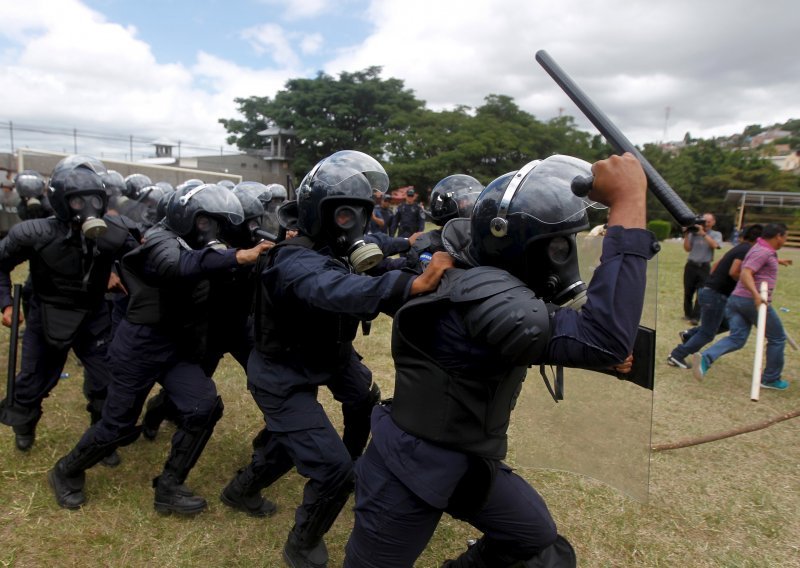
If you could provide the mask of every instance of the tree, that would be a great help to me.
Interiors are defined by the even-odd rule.
[[[300,78],[287,81],[285,89],[278,92],[272,100],[267,97],[251,97],[247,99],[235,99],[246,120],[224,119],[219,120],[232,135],[228,140],[243,149],[262,147],[265,143],[254,134],[270,125],[294,130],[297,138],[293,171],[301,177],[319,160],[339,150],[350,149],[362,151],[380,159],[393,125],[402,125],[411,121],[411,116],[422,111],[424,102],[415,98],[413,92],[404,88],[403,81],[396,79],[380,79],[381,67],[370,67],[364,70],[352,73],[342,72],[337,79],[321,72],[313,79]]]

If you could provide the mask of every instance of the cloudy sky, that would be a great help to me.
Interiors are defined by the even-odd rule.
[[[681,139],[687,131],[697,138],[733,134],[750,124],[770,124],[800,117],[800,38],[797,24],[800,8],[796,0],[469,0],[95,0],[0,0],[0,152],[10,150],[12,132],[15,146],[72,151],[73,129],[78,129],[78,151],[109,155],[128,152],[127,142],[104,139],[133,135],[138,140],[163,137],[182,141],[184,152],[207,153],[224,146],[226,133],[216,119],[237,117],[235,97],[274,95],[288,79],[383,66],[383,78],[398,77],[434,110],[461,104],[478,106],[487,94],[506,94],[542,121],[562,113],[574,115],[586,130],[594,129],[534,60],[536,50],[545,49],[634,143]],[[53,129],[65,132],[59,136],[33,131]],[[145,145],[134,150],[135,155],[149,151]]]

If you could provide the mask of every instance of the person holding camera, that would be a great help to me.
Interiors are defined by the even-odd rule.
[[[689,253],[684,270],[684,299],[683,304],[684,318],[696,326],[699,320],[700,310],[696,299],[696,294],[704,285],[710,273],[710,269],[714,254],[714,250],[721,248],[722,240],[721,233],[713,229],[716,223],[715,215],[708,212],[703,214],[704,224],[698,224],[685,229],[683,245],[685,251]]]

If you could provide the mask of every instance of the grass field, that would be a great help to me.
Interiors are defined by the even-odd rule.
[[[0,565],[30,567],[49,566],[282,566],[280,552],[293,520],[293,510],[300,498],[304,480],[293,471],[264,493],[278,504],[279,512],[270,519],[255,519],[233,512],[220,503],[217,496],[233,473],[250,459],[250,441],[260,428],[262,419],[246,389],[242,370],[227,357],[215,377],[225,402],[225,414],[187,484],[209,500],[209,510],[194,519],[160,516],[153,511],[150,479],[160,472],[173,428],[166,426],[154,442],[143,440],[120,450],[124,463],[113,470],[98,465],[87,473],[87,505],[74,513],[57,507],[47,484],[46,471],[75,444],[89,422],[81,392],[81,369],[70,360],[68,374],[46,401],[35,448],[25,455],[15,450],[11,428],[0,428]],[[654,453],[651,458],[650,500],[644,505],[597,481],[573,474],[527,469],[520,470],[544,496],[562,532],[575,546],[581,567],[800,567],[800,419],[792,419],[759,431],[685,449]],[[792,382],[788,392],[762,391],[760,403],[749,401],[754,339],[743,350],[722,358],[700,384],[690,374],[663,364],[683,328],[681,279],[685,255],[679,243],[666,242],[659,256],[657,373],[654,403],[653,442],[658,443],[735,428],[800,408],[800,354],[787,348],[784,378]],[[383,316],[376,321],[370,336],[358,338],[357,346],[386,396],[392,391],[393,372],[389,349],[390,320]],[[794,267],[781,268],[774,306],[790,310],[780,314],[789,333],[800,340],[800,250],[784,250],[780,255],[794,260]],[[478,536],[472,527],[445,517],[417,566],[434,567],[463,550],[466,539]],[[332,566],[340,566],[353,517],[348,506],[327,537]],[[340,415],[331,398],[323,392],[322,399],[336,421]],[[7,331],[3,328],[0,338],[7,346]],[[543,390],[538,376],[530,384]]]

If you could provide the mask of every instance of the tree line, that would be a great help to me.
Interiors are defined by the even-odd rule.
[[[273,98],[257,96],[234,99],[243,118],[220,118],[229,135],[228,142],[245,151],[266,146],[267,141],[256,133],[272,126],[295,130],[293,172],[298,180],[319,160],[340,149],[356,149],[378,158],[385,166],[394,187],[413,185],[425,199],[431,188],[441,179],[456,172],[471,175],[484,184],[535,159],[558,153],[576,156],[591,162],[606,157],[614,152],[602,137],[578,129],[572,116],[561,116],[544,122],[520,108],[511,97],[500,94],[488,94],[480,107],[459,106],[452,110],[433,111],[397,78],[381,78],[381,68],[376,66],[355,72],[341,72],[337,78],[321,72],[315,77],[290,79]],[[723,233],[732,229],[735,205],[722,203],[727,189],[746,189],[776,191],[800,191],[800,177],[780,170],[757,150],[730,146],[728,139],[692,139],[688,132],[680,149],[666,149],[658,144],[645,144],[641,152],[690,206],[697,211],[715,211]],[[653,198],[648,205],[648,218],[672,221],[667,211]],[[793,144],[800,140],[800,120],[791,120],[780,126],[791,133],[786,142]],[[762,132],[760,125],[750,125],[743,134]]]

